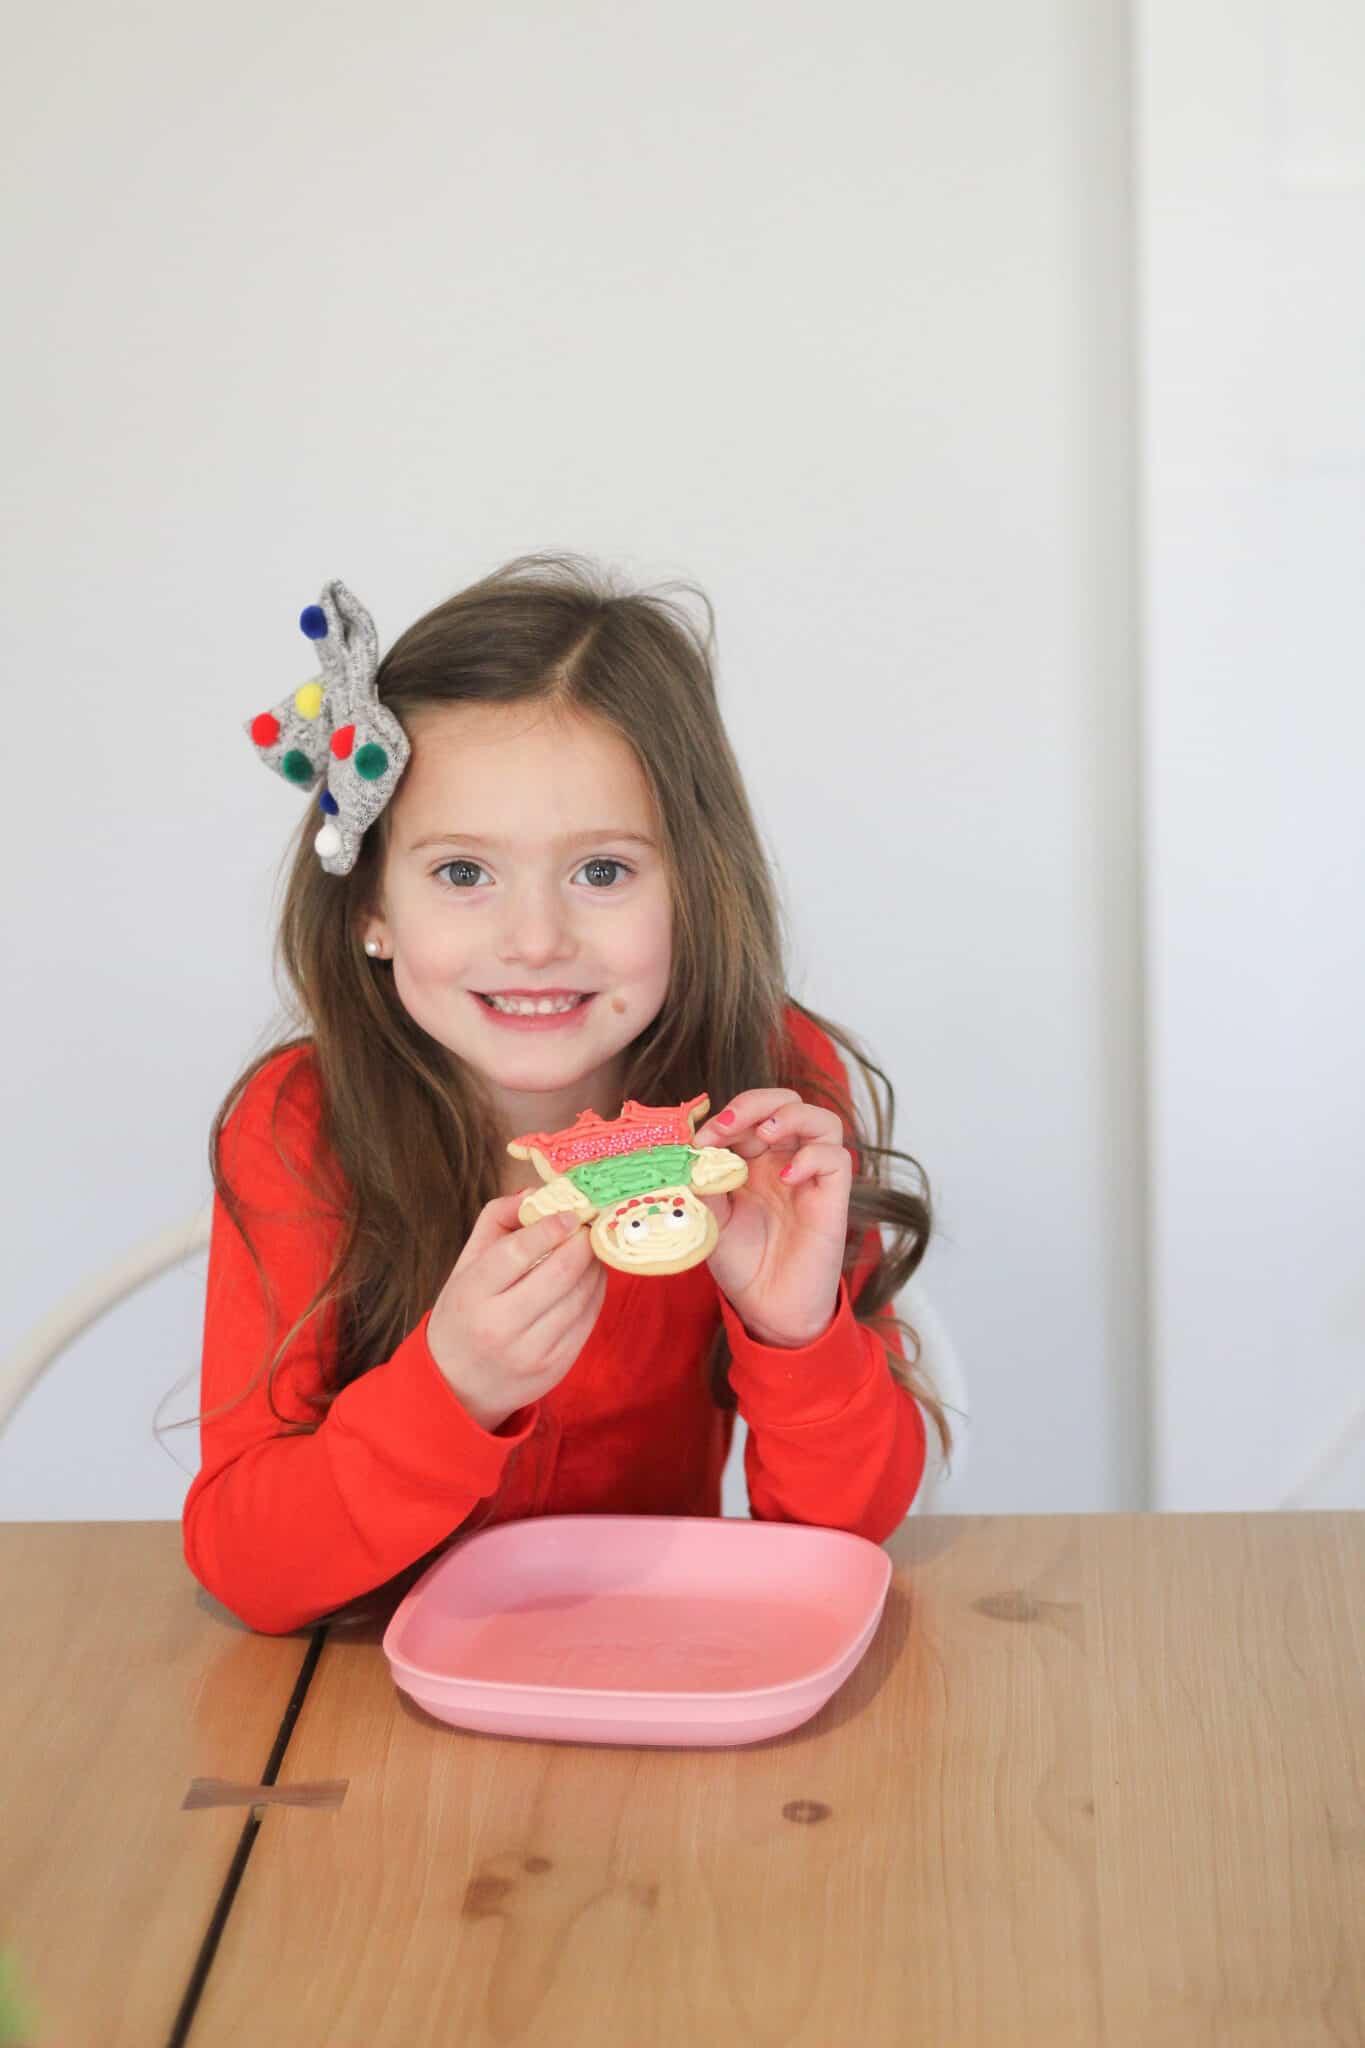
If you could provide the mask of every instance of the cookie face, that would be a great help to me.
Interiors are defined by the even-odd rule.
[[[591,1226],[590,1238],[593,1251],[602,1262],[627,1273],[668,1274],[684,1271],[706,1260],[718,1240],[718,1227],[713,1213],[688,1187],[674,1184],[603,1208]]]

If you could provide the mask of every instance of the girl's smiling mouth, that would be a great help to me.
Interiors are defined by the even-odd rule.
[[[593,998],[593,992],[547,991],[540,994],[516,992],[494,994],[474,993],[484,1017],[503,1028],[540,1030],[564,1028],[583,1018]]]

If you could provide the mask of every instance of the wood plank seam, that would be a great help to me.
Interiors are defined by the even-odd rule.
[[[165,2048],[184,2048],[261,1823],[261,1811],[254,1805],[245,1823],[234,1856],[212,1914]],[[314,1676],[329,1632],[325,1623],[314,1630],[262,1777],[263,1787],[276,1783],[295,1723]]]

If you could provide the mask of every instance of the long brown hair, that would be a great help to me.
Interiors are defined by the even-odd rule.
[[[660,592],[619,592],[596,566],[573,554],[522,555],[427,613],[400,637],[378,667],[378,696],[405,726],[432,705],[545,702],[609,724],[632,746],[658,809],[674,907],[670,988],[659,1014],[627,1049],[623,1095],[645,1102],[676,1103],[706,1091],[718,1106],[748,1087],[784,1086],[839,1111],[856,1154],[845,1269],[850,1274],[868,1226],[888,1226],[890,1236],[855,1305],[862,1322],[897,1297],[923,1259],[932,1227],[928,1183],[915,1159],[891,1147],[895,1095],[888,1078],[846,1031],[786,995],[779,903],[717,702],[713,668],[715,616],[703,592],[685,584],[707,612],[705,635],[685,607]],[[352,872],[339,878],[324,871],[312,844],[319,819],[310,810],[298,830],[277,933],[277,962],[301,1030],[256,1057],[232,1086],[212,1124],[209,1149],[214,1185],[255,1259],[256,1254],[222,1163],[223,1126],[255,1073],[291,1045],[309,1048],[283,1080],[316,1088],[323,1108],[310,1192],[338,1226],[334,1263],[317,1293],[263,1364],[272,1410],[292,1427],[317,1428],[275,1408],[275,1373],[295,1338],[314,1318],[333,1311],[336,1343],[329,1387],[317,1400],[318,1419],[340,1389],[389,1356],[436,1299],[484,1205],[499,1193],[505,1160],[478,1078],[407,1015],[386,963],[365,956],[361,920],[376,907],[388,833],[387,811],[369,829]],[[824,1032],[859,1068],[871,1105],[871,1124],[802,1057],[783,1024],[788,1003]],[[946,1456],[952,1437],[939,1397],[920,1367],[918,1338],[905,1320],[892,1318],[911,1344],[908,1364],[888,1350],[889,1367],[932,1416]],[[720,1329],[706,1365],[711,1398],[732,1409],[728,1340]],[[912,1189],[891,1185],[895,1162],[910,1171]],[[432,1219],[426,1232],[411,1229],[412,1217]]]

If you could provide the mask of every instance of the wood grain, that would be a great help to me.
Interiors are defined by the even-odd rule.
[[[465,1734],[429,1719],[394,1690],[372,1626],[330,1638],[290,1748],[290,1776],[350,1780],[343,1809],[268,1815],[195,2025],[194,2048],[256,2038],[263,1983],[290,2048],[408,2048],[459,2041],[461,2048],[692,2048],[695,2043],[818,2048],[1029,2044],[1029,2048],[1344,2048],[1365,2036],[1365,1515],[929,1519],[907,1523],[888,1546],[898,1567],[883,1627],[861,1666],[815,1721],[765,1745],[720,1752],[581,1748]]]
[[[242,1811],[181,1812],[181,1799],[195,1774],[260,1778],[306,1651],[306,1640],[252,1636],[197,1588],[184,1565],[178,1524],[0,1524],[0,1573],[6,1629],[5,1674],[0,1690],[0,1811],[0,1943],[11,1958],[39,2022],[38,2048],[152,2048],[166,2039],[241,1832]]]

